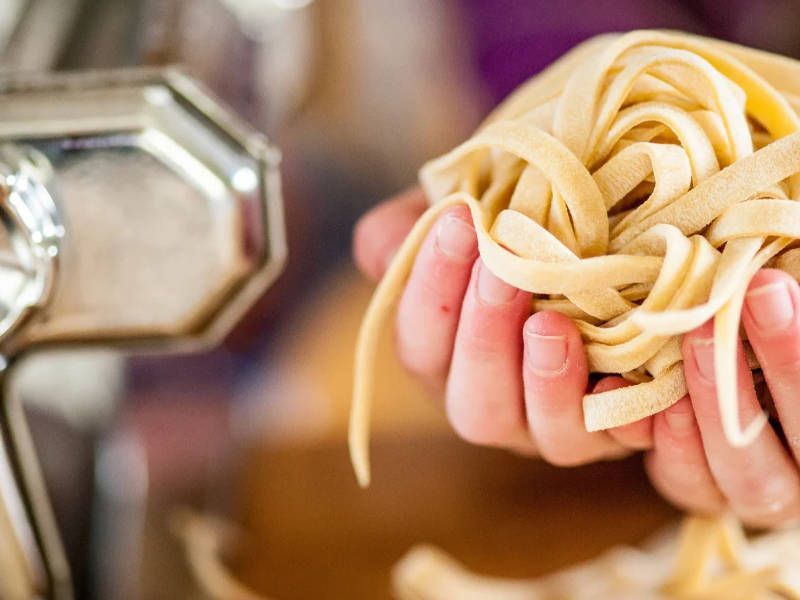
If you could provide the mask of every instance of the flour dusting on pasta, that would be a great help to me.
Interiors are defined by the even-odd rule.
[[[379,333],[404,285],[421,242],[441,212],[453,205],[467,205],[475,224],[482,260],[497,277],[536,296],[531,310],[553,309],[573,318],[583,337],[591,371],[623,375],[636,385],[584,396],[584,417],[587,430],[596,431],[630,423],[666,409],[686,394],[679,344],[680,336],[713,317],[718,394],[724,431],[731,444],[744,447],[756,437],[768,419],[764,413],[749,423],[741,423],[736,408],[736,350],[742,301],[750,278],[765,264],[799,275],[800,249],[793,248],[800,237],[800,123],[795,107],[800,106],[800,62],[693,35],[655,31],[639,31],[621,35],[599,36],[579,46],[514,92],[464,144],[423,166],[419,177],[431,204],[400,248],[374,295],[363,322],[356,352],[354,396],[350,424],[351,457],[360,483],[367,486],[370,478],[368,446],[369,416],[374,384],[374,360]]]

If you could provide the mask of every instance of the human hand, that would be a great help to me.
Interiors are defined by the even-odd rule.
[[[631,450],[651,447],[651,419],[607,431],[587,432],[583,423],[582,399],[588,388],[588,367],[579,331],[568,317],[549,311],[531,315],[532,295],[512,287],[495,277],[478,258],[477,240],[467,208],[457,206],[441,216],[423,243],[399,303],[396,324],[397,352],[402,363],[413,374],[441,392],[450,424],[460,436],[471,443],[508,448],[529,455],[539,455],[553,464],[565,466],[621,456]],[[375,281],[382,276],[392,256],[427,205],[423,192],[417,187],[377,206],[360,220],[354,234],[354,258],[362,272]],[[621,377],[609,377],[596,384],[595,391],[612,389],[625,383]]]
[[[479,260],[476,238],[467,209],[458,206],[444,214],[432,229],[418,255],[399,304],[396,325],[398,357],[410,372],[441,392],[449,421],[461,438],[476,444],[503,447],[529,455],[539,455],[553,464],[565,466],[621,456],[631,450],[647,449],[646,466],[654,486],[671,502],[692,512],[709,513],[731,510],[748,524],[773,527],[800,518],[800,403],[800,292],[797,281],[781,270],[761,270],[752,280],[743,313],[743,323],[770,390],[787,442],[770,426],[747,448],[735,448],[728,443],[722,429],[713,378],[713,327],[710,322],[683,337],[684,369],[690,394],[664,412],[632,424],[602,432],[586,432],[582,416],[582,397],[588,387],[588,371],[580,335],[571,320],[555,312],[531,313],[531,296],[496,279]],[[354,236],[354,257],[361,271],[375,281],[382,276],[392,256],[427,205],[423,192],[416,187],[377,206],[359,221]],[[738,374],[741,419],[744,424],[761,411],[752,376],[740,347]],[[605,377],[592,390],[602,391],[629,384],[620,377]]]
[[[710,322],[683,337],[684,370],[689,394],[670,408],[652,418],[653,447],[645,460],[653,484],[670,501],[690,511],[708,513],[731,510],[746,523],[756,526],[778,526],[800,519],[800,352],[800,286],[791,276],[781,270],[763,269],[751,280],[742,317],[745,331],[763,371],[785,439],[781,438],[775,429],[767,426],[752,444],[743,448],[735,448],[728,443],[722,429],[714,380],[713,353],[713,326]],[[748,423],[762,411],[740,342],[737,370],[740,418],[742,423]]]

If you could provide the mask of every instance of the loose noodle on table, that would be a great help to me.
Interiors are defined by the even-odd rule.
[[[438,549],[427,546],[413,547],[394,568],[393,589],[398,600],[568,600],[654,600],[672,598],[699,600],[800,600],[800,530],[776,532],[760,536],[748,542],[736,521],[727,517],[712,519],[693,517],[684,522],[679,536],[671,532],[662,535],[642,549],[627,547],[615,547],[596,558],[539,579],[513,580],[474,574]]]

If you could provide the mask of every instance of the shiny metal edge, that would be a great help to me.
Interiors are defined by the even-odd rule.
[[[44,347],[59,347],[94,344],[122,348],[128,353],[144,354],[159,353],[188,353],[209,348],[220,343],[284,270],[288,253],[283,206],[280,171],[281,153],[267,138],[240,119],[220,101],[204,86],[182,71],[178,65],[164,68],[148,68],[77,72],[47,73],[13,72],[0,74],[0,94],[35,92],[52,93],[84,92],[94,89],[155,85],[165,86],[174,96],[203,117],[220,132],[253,156],[258,162],[261,180],[261,200],[264,210],[263,232],[267,237],[267,251],[256,271],[245,283],[232,291],[217,310],[195,331],[182,338],[152,338],[118,341],[84,339],[77,342],[48,342],[25,348],[14,348],[18,355]]]

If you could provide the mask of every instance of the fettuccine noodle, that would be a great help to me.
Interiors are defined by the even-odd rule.
[[[417,222],[377,288],[361,327],[356,354],[354,395],[350,426],[351,457],[360,483],[368,486],[370,476],[368,448],[369,410],[373,389],[373,363],[380,329],[403,288],[420,245],[437,217],[449,206],[466,204],[472,215],[482,259],[494,274],[515,287],[535,293],[532,310],[554,309],[571,317],[582,333],[591,372],[621,374],[636,385],[584,396],[585,427],[591,432],[630,423],[666,409],[686,394],[679,344],[680,336],[713,317],[718,395],[724,431],[731,444],[744,447],[756,437],[768,419],[764,414],[744,425],[739,421],[735,386],[736,352],[741,308],[748,283],[757,270],[768,264],[799,275],[800,251],[792,248],[800,233],[800,121],[794,107],[800,106],[800,62],[692,35],[654,31],[596,37],[578,47],[514,92],[464,144],[423,166],[419,177],[432,206]]]
[[[800,531],[778,532],[762,536],[749,544],[737,523],[729,518],[709,519],[694,517],[684,521],[682,533],[677,540],[670,536],[648,549],[615,548],[590,561],[537,580],[509,580],[473,574],[437,548],[426,546],[415,547],[394,567],[393,588],[398,600],[484,600],[563,600],[577,598],[584,600],[654,600],[668,598],[715,600],[754,600],[783,599],[800,600],[797,565],[800,560]]]
[[[729,517],[713,518],[691,517],[684,520],[681,536],[663,535],[642,550],[628,547],[612,548],[597,558],[536,580],[509,580],[478,575],[470,572],[439,549],[423,545],[412,548],[393,569],[392,584],[394,595],[399,600],[563,600],[578,598],[585,600],[637,600],[673,598],[715,600],[761,600],[776,599],[800,600],[800,530],[776,532],[758,537],[748,543],[738,523]],[[235,530],[232,524],[182,509],[173,515],[172,526],[179,538],[183,540],[189,567],[204,595],[215,600],[269,600],[245,586],[235,578],[220,556],[222,547],[231,543]]]

